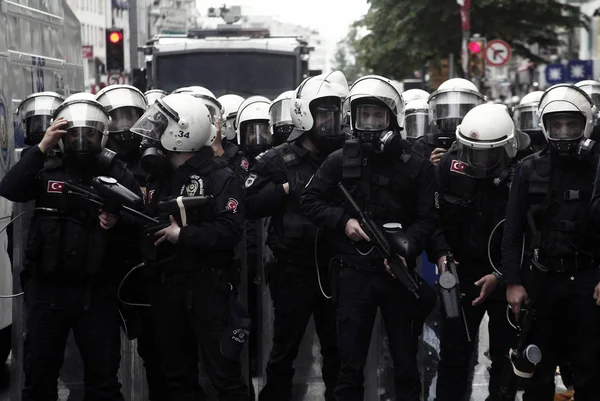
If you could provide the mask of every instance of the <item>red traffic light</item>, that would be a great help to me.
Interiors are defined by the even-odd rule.
[[[114,44],[116,44],[120,42],[121,41],[123,36],[122,33],[118,32],[111,32],[109,36],[109,41]]]
[[[471,41],[468,45],[468,49],[470,53],[479,53],[482,49],[482,47],[481,42],[475,41]]]

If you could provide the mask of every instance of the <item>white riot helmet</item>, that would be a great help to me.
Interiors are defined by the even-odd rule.
[[[244,101],[244,98],[238,95],[232,94],[226,94],[217,99],[221,105],[223,110],[221,125],[221,133],[222,137],[230,141],[236,138],[236,132],[235,121],[238,110],[240,106]]]
[[[547,143],[541,128],[538,112],[538,108],[540,100],[544,92],[542,91],[533,91],[524,96],[521,100],[519,104],[513,107],[513,118],[517,129],[529,135],[531,140],[531,144],[535,151],[538,151],[545,147]]]
[[[431,94],[428,100],[430,108],[430,121],[435,127],[434,132],[427,134],[428,142],[437,146],[447,148],[454,141],[456,129],[469,110],[484,103],[486,99],[477,89],[473,83],[463,78],[452,78],[442,83],[436,91]]]
[[[294,127],[294,123],[291,114],[291,103],[294,96],[294,91],[290,90],[282,93],[272,102],[269,109],[271,130],[273,134],[274,144],[277,145],[286,142]]]
[[[301,83],[295,91],[290,106],[290,112],[295,128],[289,136],[287,141],[294,141],[306,132],[310,135],[312,141],[321,152],[327,153],[341,146],[343,137],[341,132],[343,103],[348,93],[348,86],[347,81],[343,73],[339,71],[335,71],[307,78]]]
[[[511,159],[515,157],[519,148],[519,138],[513,121],[505,105],[495,104],[482,104],[471,109],[464,117],[456,130],[456,137],[460,151],[458,157],[459,162],[464,163],[459,170],[468,175],[481,178],[495,176],[507,167]]]
[[[87,164],[94,159],[89,157],[99,153],[103,150],[108,138],[108,128],[110,124],[110,117],[101,104],[94,100],[86,99],[78,93],[67,98],[56,110],[54,114],[54,121],[62,117],[68,122],[63,129],[67,131],[59,141],[59,145],[68,160],[72,160],[77,164]]]
[[[538,110],[543,132],[550,145],[560,153],[571,153],[575,151],[579,142],[583,138],[589,139],[592,132],[597,111],[590,96],[575,85],[565,84],[559,84],[551,87],[545,91],[540,101]]]
[[[144,95],[146,99],[148,105],[150,105],[154,104],[156,100],[161,99],[169,94],[165,91],[160,89],[153,89],[145,92]]]
[[[271,101],[265,97],[261,96],[253,96],[246,99],[240,106],[237,113],[235,125],[236,127],[238,144],[244,152],[254,156],[268,149],[272,143],[272,136],[269,127],[269,109]]]
[[[410,102],[414,100],[419,100],[423,99],[423,100],[427,101],[430,95],[429,93],[423,90],[419,89],[410,89],[403,92],[402,96],[405,106]]]
[[[68,97],[69,100],[94,100],[95,102],[96,96],[90,93],[84,92],[79,92],[73,94]]]
[[[130,130],[154,142],[159,141],[166,150],[173,152],[196,152],[211,145],[216,138],[217,132],[215,127],[212,123],[210,112],[202,100],[188,94],[182,93],[169,95],[156,101],[136,123]]]
[[[222,112],[222,106],[215,96],[211,91],[204,87],[200,86],[188,86],[190,87],[180,88],[173,92],[173,94],[183,93],[187,93],[193,96],[202,100],[205,106],[209,109],[213,123],[215,123],[221,118]]]
[[[590,97],[597,110],[598,114],[596,116],[594,127],[590,138],[597,142],[600,141],[600,82],[593,80],[586,80],[576,83],[575,85],[587,93]]]
[[[51,123],[52,117],[57,108],[64,102],[64,97],[54,92],[39,92],[31,95],[24,99],[19,105],[17,110],[18,118],[24,130],[24,136],[25,144],[32,146],[39,144],[45,134]]]
[[[429,125],[429,105],[426,98],[418,98],[407,103],[405,107],[404,128],[407,140],[413,141],[422,136],[427,132]]]

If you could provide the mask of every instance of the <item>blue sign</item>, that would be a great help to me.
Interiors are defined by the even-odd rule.
[[[562,83],[567,81],[567,76],[565,66],[562,64],[550,64],[546,66],[545,73],[545,78],[547,83],[551,85]]]
[[[575,83],[580,81],[593,79],[593,64],[592,60],[570,60],[567,64],[566,68],[567,76],[567,80]]]

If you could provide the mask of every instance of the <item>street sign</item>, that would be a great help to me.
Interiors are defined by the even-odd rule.
[[[505,41],[496,39],[489,42],[484,50],[484,56],[486,60],[488,66],[497,67],[503,66],[508,63],[511,57],[512,52],[510,46]]]
[[[545,71],[545,78],[547,83],[551,85],[562,83],[567,80],[567,76],[565,66],[562,64],[547,64]]]
[[[127,83],[125,75],[118,73],[114,73],[109,75],[108,74],[107,83],[108,85],[112,85],[125,84]]]
[[[588,80],[593,79],[593,64],[592,60],[570,60],[567,64],[566,69],[567,81],[574,82],[578,82],[584,80]]]

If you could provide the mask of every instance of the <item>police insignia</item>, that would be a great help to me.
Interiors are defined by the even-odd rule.
[[[227,202],[226,209],[227,210],[231,210],[234,215],[237,211],[238,206],[239,204],[237,200],[233,198],[229,198]]]
[[[185,188],[186,195],[189,197],[195,196],[199,196],[204,195],[203,180],[197,175],[193,175],[190,177],[190,181],[189,183]]]
[[[248,188],[254,183],[257,177],[257,175],[252,173],[253,174],[250,174],[245,182],[245,187]]]

